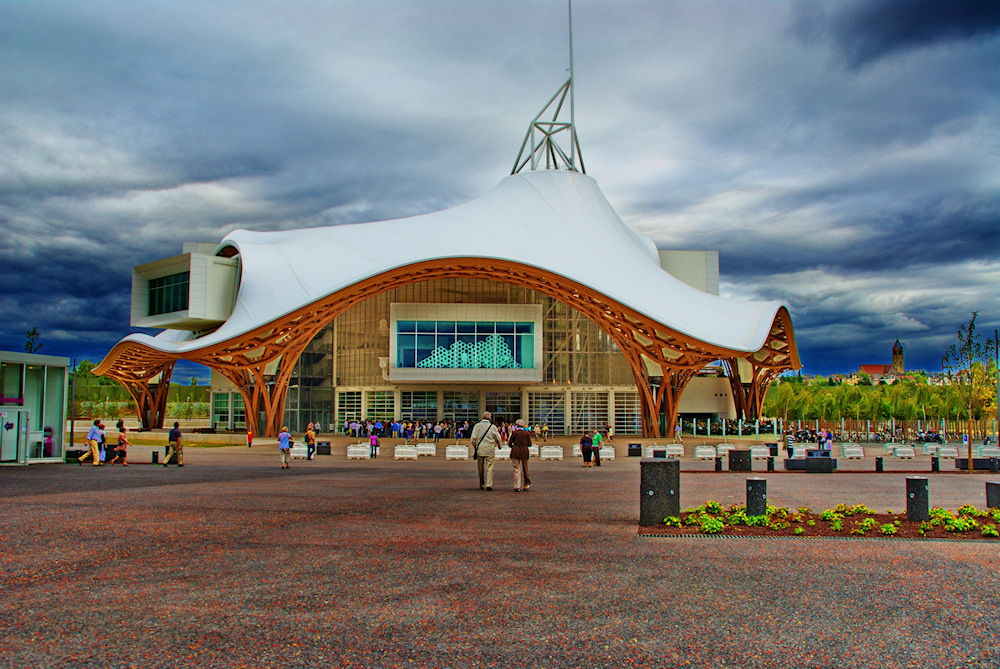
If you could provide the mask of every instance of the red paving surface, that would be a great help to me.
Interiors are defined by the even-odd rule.
[[[600,468],[582,469],[577,461],[531,462],[532,492],[512,493],[510,463],[498,462],[495,492],[479,492],[473,464],[437,459],[346,461],[341,453],[280,470],[275,451],[256,448],[187,449],[184,469],[134,464],[128,468],[51,465],[0,469],[0,665],[12,667],[260,667],[279,666],[434,667],[1000,667],[996,586],[1000,552],[995,544],[888,540],[649,538],[636,536],[639,505],[639,459],[623,457]],[[839,502],[863,502],[876,509],[905,509],[905,475],[754,473],[767,478],[769,501],[778,506],[828,508]],[[682,473],[681,504],[688,507],[710,500],[744,502],[744,474]],[[931,504],[954,509],[967,502],[983,507],[986,475],[929,474]],[[148,449],[136,448],[132,462],[148,458]]]

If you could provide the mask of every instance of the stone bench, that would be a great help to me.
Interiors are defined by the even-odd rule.
[[[751,446],[750,450],[752,459],[766,459],[771,457],[770,449],[766,446]]]
[[[347,459],[370,459],[370,444],[360,443],[357,444],[352,444],[347,446]]]
[[[1000,458],[1000,448],[993,446],[981,446],[979,449],[979,456],[983,458]]]
[[[842,452],[842,457],[846,459],[863,459],[865,455],[863,447],[857,444],[849,443],[845,444],[842,444],[841,448]]]
[[[716,456],[716,450],[714,447],[703,444],[702,445],[694,447],[693,457],[698,460],[714,460]]]
[[[896,446],[893,450],[893,457],[899,459],[911,459],[915,458],[915,454],[913,446]]]
[[[564,456],[563,449],[558,446],[542,446],[540,449],[540,460],[563,460]]]
[[[603,446],[599,450],[601,461],[608,461],[615,460],[615,448],[608,446]]]
[[[293,446],[290,450],[290,458],[295,459],[308,459],[308,450],[305,444]]]
[[[418,460],[418,451],[416,446],[403,444],[394,446],[394,459],[398,460],[407,459]]]
[[[528,447],[529,455],[529,457],[539,457],[539,447],[540,446],[534,445]]]
[[[495,449],[494,454],[494,458],[497,460],[510,460],[511,447],[500,447]]]
[[[937,453],[938,457],[943,458],[949,458],[954,459],[958,457],[958,451],[957,447],[949,445],[942,445],[937,447]]]
[[[445,460],[468,460],[470,456],[470,450],[468,446],[457,444],[450,445],[447,445],[445,451]]]
[[[419,443],[415,445],[415,448],[418,456],[427,456],[436,457],[436,445],[433,443],[426,442],[428,443]]]
[[[735,446],[727,443],[721,443],[716,446],[716,455],[719,457],[726,457],[730,451],[735,449]]]

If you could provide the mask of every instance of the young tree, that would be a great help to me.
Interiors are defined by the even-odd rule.
[[[42,348],[42,344],[38,341],[40,336],[36,327],[32,327],[30,330],[26,331],[26,340],[24,346],[25,352],[32,353],[36,353]]]
[[[984,398],[989,396],[988,379],[986,374],[981,371],[989,367],[991,349],[996,345],[994,341],[988,339],[984,344],[976,331],[976,322],[979,311],[974,311],[967,325],[960,326],[957,332],[957,341],[949,347],[942,359],[943,367],[952,373],[957,382],[958,394],[967,417],[968,423],[968,470],[973,472],[972,445],[972,428],[973,412],[982,409]]]

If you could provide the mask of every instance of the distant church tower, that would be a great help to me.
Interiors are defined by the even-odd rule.
[[[892,367],[894,372],[899,375],[904,374],[904,357],[903,348],[897,338],[892,348]]]

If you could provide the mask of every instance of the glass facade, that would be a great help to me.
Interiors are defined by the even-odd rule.
[[[610,424],[608,420],[608,402],[609,398],[607,392],[573,392],[571,396],[572,423],[570,433],[575,434],[585,432],[591,432],[596,429],[603,430]]]
[[[534,322],[411,321],[396,322],[397,351],[396,366],[402,368],[462,369],[509,369],[534,368]]]
[[[642,434],[642,418],[640,398],[638,391],[626,391],[614,393],[614,425],[616,434]]]
[[[610,406],[619,391],[635,387],[631,368],[612,340],[593,322],[564,303],[527,288],[486,279],[460,278],[426,281],[391,289],[349,307],[318,333],[297,362],[291,378],[286,405],[286,422],[291,426],[299,414],[342,426],[345,419],[357,419],[395,411],[394,419],[411,420],[477,420],[484,409],[511,421],[517,418],[547,424],[553,434],[564,434],[572,414],[568,391],[582,385],[604,395],[603,409],[594,410],[594,401],[585,401],[576,408],[588,415],[582,422],[573,418],[573,428],[614,421],[619,434],[638,433],[642,426],[629,430],[631,407],[618,423],[618,405],[611,416]],[[392,304],[465,305],[540,305],[541,324],[484,313],[452,321],[433,315],[392,321]],[[453,383],[418,379],[395,383],[389,375],[401,366],[404,372],[426,370],[430,373],[460,369],[538,369],[539,381],[466,381],[457,389]],[[391,344],[396,347],[396,360],[391,359]]]
[[[372,420],[391,420],[394,415],[394,391],[371,391],[367,392],[365,418]]]
[[[179,311],[188,309],[189,295],[189,272],[184,272],[148,280],[148,306],[147,315],[151,316]]]
[[[0,352],[0,408],[5,416],[0,431],[0,462],[25,464],[29,462],[62,458],[66,433],[67,379],[69,360],[45,355]]]

